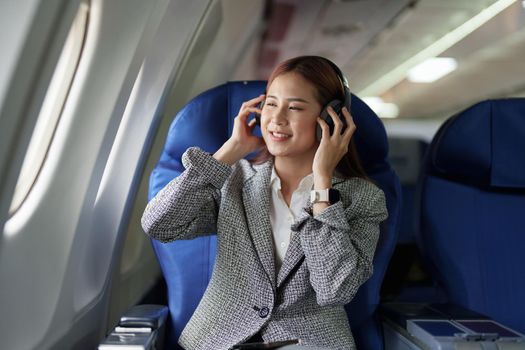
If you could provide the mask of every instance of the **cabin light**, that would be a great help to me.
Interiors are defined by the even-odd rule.
[[[397,105],[393,103],[384,102],[382,98],[374,96],[370,96],[364,97],[362,99],[380,118],[386,119],[390,119],[395,118],[399,115],[399,109]]]
[[[457,62],[454,58],[446,57],[436,57],[434,58],[430,58],[417,65],[409,70],[407,75],[407,79],[412,82],[419,83],[430,83],[435,81],[448,74],[457,68]]]
[[[508,7],[518,0],[498,0],[458,27],[437,40],[432,44],[416,54],[375,81],[358,93],[358,95],[380,95],[400,82],[406,77],[408,70],[425,60],[431,57],[436,57],[457,43]]]

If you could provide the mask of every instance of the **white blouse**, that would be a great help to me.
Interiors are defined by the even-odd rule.
[[[314,183],[313,174],[309,174],[302,179],[298,187],[293,193],[291,198],[290,207],[286,204],[281,191],[281,181],[273,167],[271,178],[271,187],[272,191],[270,207],[270,217],[273,235],[274,251],[276,273],[278,273],[283,261],[290,242],[292,233],[291,226],[296,218],[307,203]]]

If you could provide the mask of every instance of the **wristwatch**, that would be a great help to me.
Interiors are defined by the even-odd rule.
[[[310,200],[312,204],[323,202],[333,204],[337,203],[340,199],[340,193],[337,189],[331,188],[327,189],[319,190],[312,190],[310,194]]]

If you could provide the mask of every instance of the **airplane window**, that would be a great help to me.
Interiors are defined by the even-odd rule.
[[[27,196],[36,180],[40,170],[43,165],[64,105],[80,58],[85,37],[88,19],[88,4],[84,1],[80,6],[69,33],[61,53],[41,108],[24,160],[16,186],[14,196],[10,207],[9,214],[13,214],[21,205]]]

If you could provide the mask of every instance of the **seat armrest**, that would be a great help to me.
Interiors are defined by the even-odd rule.
[[[143,304],[145,305],[136,305],[122,316],[121,317],[119,322],[119,326],[124,327],[148,327],[154,329],[158,329],[162,327],[165,323],[167,319],[168,313],[168,307],[163,305]]]
[[[124,314],[120,319],[119,323],[99,345],[97,350],[123,350],[127,349],[154,350],[162,350],[164,347],[164,343],[166,324],[168,313],[168,307],[161,305],[149,305],[145,304],[135,306]]]

